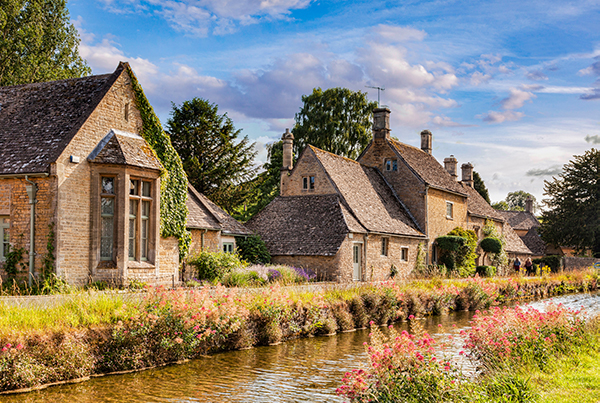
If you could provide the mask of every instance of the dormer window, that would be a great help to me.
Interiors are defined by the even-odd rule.
[[[303,177],[303,190],[314,190],[315,188],[315,177],[313,176],[305,176],[307,177]]]
[[[387,159],[385,162],[385,170],[388,171],[396,171],[398,170],[397,165],[397,160],[395,159]]]

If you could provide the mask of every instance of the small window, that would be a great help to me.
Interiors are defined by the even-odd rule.
[[[5,217],[0,216],[0,261],[4,261],[10,249],[10,218],[5,216]]]
[[[315,177],[313,176],[309,176],[307,177],[303,177],[303,190],[314,190],[315,188]]]
[[[400,259],[401,261],[406,262],[408,261],[408,248],[404,247],[402,248],[401,249],[401,254]]]
[[[224,242],[223,245],[223,252],[228,253],[233,253],[234,251],[234,243],[230,242]]]
[[[386,162],[385,167],[386,171],[397,171],[397,160],[393,159],[394,160],[388,159],[390,160],[386,160]]]
[[[125,121],[128,121],[129,119],[129,103],[126,103],[124,109],[124,117]]]
[[[381,255],[384,256],[388,256],[389,238],[384,237],[383,239],[382,237],[381,250]]]
[[[115,224],[114,214],[115,215],[115,177],[101,177],[101,184],[100,206],[101,222],[100,247],[100,260],[110,261],[113,260],[114,234]]]
[[[453,203],[451,202],[446,202],[446,217],[449,219],[453,219]]]

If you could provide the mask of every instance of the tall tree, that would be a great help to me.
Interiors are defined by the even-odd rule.
[[[80,42],[78,32],[71,22],[65,0],[0,0],[0,86],[23,84],[84,76],[90,74],[91,70],[84,60],[79,56],[78,46]]]
[[[254,159],[256,155],[254,143],[250,143],[247,136],[238,139],[242,130],[236,130],[231,119],[226,114],[220,115],[218,111],[218,106],[200,98],[194,98],[189,101],[185,101],[179,106],[173,104],[171,115],[167,122],[167,128],[173,145],[181,157],[185,171],[191,184],[199,191],[230,212],[240,197],[240,192],[246,192],[244,188],[239,185],[250,180],[255,174],[257,170],[254,166]]]
[[[473,174],[474,188],[486,201],[489,205],[491,203],[490,200],[488,191],[484,183],[479,174],[475,171],[473,171]]]
[[[542,222],[539,233],[546,242],[556,245],[564,245],[575,247],[580,253],[591,249],[596,257],[600,257],[600,150],[592,149],[579,156],[574,156],[573,160],[563,166],[563,171],[551,181],[545,181],[545,195],[550,197],[543,202],[549,208],[542,213]]]
[[[525,210],[527,197],[531,197],[533,201],[533,207],[534,213],[539,207],[537,203],[536,198],[530,193],[521,190],[513,192],[509,192],[505,200],[510,210],[514,210],[521,211]]]
[[[345,88],[332,88],[324,91],[320,88],[315,88],[311,94],[302,96],[303,105],[299,113],[295,117],[296,123],[293,130],[294,138],[294,151],[297,156],[309,144],[330,152],[353,159],[356,159],[371,139],[372,116],[373,110],[377,107],[377,103],[368,101],[367,94],[359,91],[355,92]]]
[[[491,205],[494,209],[499,210],[506,211],[511,210],[506,202],[507,201],[501,200],[503,201],[496,202]]]

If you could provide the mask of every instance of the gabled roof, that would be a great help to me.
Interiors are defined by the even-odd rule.
[[[497,210],[509,223],[514,229],[519,230],[528,230],[532,228],[536,228],[540,226],[540,224],[536,217],[533,214],[526,211],[505,211]]]
[[[346,158],[309,146],[323,167],[325,171],[339,192],[348,209],[360,224],[369,231],[388,234],[423,237],[424,235],[418,230],[416,225],[386,182],[376,169],[365,166],[353,160]]]
[[[251,229],[259,233],[266,245],[271,255],[302,255],[335,256],[351,227],[355,230],[361,229],[360,225],[352,218],[350,213],[344,208],[340,196],[335,194],[327,195],[312,195],[277,197],[260,212],[250,219],[246,224]],[[348,217],[350,222],[346,222]]]
[[[421,180],[428,185],[443,189],[449,191],[461,194],[466,194],[461,185],[441,166],[434,156],[418,148],[405,144],[393,139],[387,139],[392,148],[396,150],[400,157]]]
[[[223,234],[238,235],[251,235],[251,231],[232,217],[202,194],[195,189],[191,184],[188,184],[188,197],[186,203],[188,209],[187,228],[194,229],[200,229],[221,230]]]
[[[534,255],[541,256],[545,255],[547,246],[545,242],[541,238],[537,231],[537,227],[533,227],[528,231],[526,235],[521,238],[525,244],[531,251]]]
[[[108,90],[125,68],[121,63],[113,74],[102,75],[40,83],[4,87],[0,87],[0,174],[19,174],[48,172],[49,164],[55,161],[102,99]]]
[[[111,129],[108,134],[104,137],[93,151],[88,158],[89,162],[111,164],[126,165],[152,169],[161,170],[162,166],[156,155],[144,139],[139,135],[114,129]]]
[[[498,211],[491,207],[479,193],[473,188],[460,182],[460,186],[462,187],[464,193],[468,194],[467,204],[467,208],[468,214],[492,219],[503,222],[506,219]]]
[[[527,247],[523,241],[507,222],[503,227],[503,233],[506,243],[506,250],[509,252],[519,254],[532,254],[531,250]]]

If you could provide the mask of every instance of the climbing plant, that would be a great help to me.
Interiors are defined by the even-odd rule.
[[[465,238],[465,242],[458,250],[455,255],[456,266],[459,270],[460,277],[465,277],[473,275],[475,272],[477,254],[475,252],[477,245],[477,236],[474,231],[465,229],[461,227],[456,227],[446,235],[453,236],[459,236]]]
[[[154,151],[164,167],[161,177],[160,221],[161,235],[165,237],[175,236],[179,241],[179,253],[181,261],[188,254],[192,236],[186,228],[188,210],[186,205],[187,195],[187,178],[180,158],[171,143],[170,139],[165,133],[158,118],[143,91],[135,75],[129,65],[125,64],[126,70],[131,80],[135,98],[136,105],[141,115],[143,126],[140,134]]]
[[[500,241],[502,247],[499,253],[492,253],[490,256],[491,261],[493,266],[496,266],[498,269],[502,268],[506,268],[508,261],[508,256],[506,250],[506,242],[504,236],[499,232],[494,224],[491,220],[486,220],[485,224],[482,229],[483,234],[485,238],[494,238]]]
[[[55,271],[55,257],[54,253],[55,249],[55,239],[54,222],[51,222],[48,227],[49,227],[49,231],[47,237],[47,242],[46,247],[47,251],[42,258],[42,263],[41,272],[42,280],[48,279]]]

